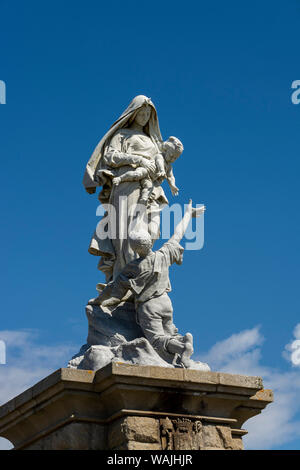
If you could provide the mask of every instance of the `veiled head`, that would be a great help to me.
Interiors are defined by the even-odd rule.
[[[136,121],[139,125],[143,126],[143,131],[155,141],[160,141],[162,140],[160,131],[159,126],[156,108],[150,98],[144,95],[138,95],[131,101],[129,105],[119,118],[114,124],[123,122],[121,127],[129,127]]]
[[[83,183],[87,191],[91,193],[94,192],[99,183],[96,177],[97,171],[101,165],[101,159],[105,149],[111,139],[119,129],[131,127],[135,120],[137,118],[137,123],[143,127],[143,131],[159,149],[162,138],[159,126],[158,118],[156,109],[151,99],[144,95],[138,95],[131,101],[129,105],[116,121],[112,125],[109,130],[100,141],[94,151],[87,165]]]

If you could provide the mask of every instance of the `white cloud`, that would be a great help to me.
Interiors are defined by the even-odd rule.
[[[258,362],[260,355],[260,351],[259,346],[263,343],[264,339],[259,330],[259,327],[255,327],[230,336],[229,338],[218,342],[210,349],[208,353],[201,355],[201,360],[202,360],[210,364],[214,370],[228,371],[229,366],[231,373],[244,373],[250,375],[252,366]]]
[[[300,339],[300,323],[298,323],[295,327],[293,331],[293,334],[296,339]]]
[[[275,402],[271,404],[259,415],[246,422],[244,427],[250,432],[244,439],[245,447],[249,449],[269,449],[281,447],[288,442],[300,439],[300,421],[296,418],[300,410],[300,373],[296,368],[284,371],[263,365],[261,349],[264,339],[258,326],[232,335],[228,338],[218,342],[205,354],[201,354],[201,361],[208,362],[213,370],[250,375],[262,376],[264,381],[264,387],[273,389],[275,396]],[[27,331],[0,331],[0,338],[6,342],[7,348],[7,365],[0,365],[0,405],[20,393],[58,368],[64,367],[69,358],[78,350],[77,345],[66,345],[42,346],[37,343],[38,337],[38,332],[29,330]],[[8,441],[0,438],[0,450],[12,447]],[[296,339],[300,339],[300,323],[295,328],[293,334]]]
[[[295,327],[293,331],[293,335],[295,339],[294,339],[289,343],[285,346],[285,349],[282,354],[285,359],[291,362],[291,364],[295,367],[300,367],[300,323],[295,326]]]
[[[300,374],[294,370],[283,371],[262,365],[261,345],[264,339],[258,326],[249,330],[245,330],[215,344],[208,353],[201,355],[201,360],[208,362],[212,369],[232,373],[236,373],[263,377],[264,387],[272,389],[275,397],[274,402],[267,407],[262,413],[246,422],[245,427],[250,433],[244,438],[245,448],[250,449],[270,449],[280,447],[286,443],[300,438],[300,423],[297,418],[297,414],[300,410]],[[294,329],[294,335],[300,335],[300,324]]]
[[[67,362],[78,349],[78,346],[68,344],[49,346],[42,346],[37,343],[39,334],[36,330],[12,331],[0,331],[0,339],[4,341],[6,345],[6,357],[7,363],[4,365],[0,365],[0,405],[11,399],[36,383],[60,367],[65,367]],[[0,438],[0,450],[12,448],[12,445],[6,439]]]
[[[249,435],[245,437],[245,445],[251,449],[276,449],[291,441],[294,441],[300,438],[300,422],[296,415],[300,410],[299,396],[300,390],[300,380],[299,373],[291,372],[269,371],[268,375],[264,377],[264,384],[265,388],[271,388],[274,392],[274,403],[271,404],[258,416],[249,420],[245,425],[247,430],[249,431]]]

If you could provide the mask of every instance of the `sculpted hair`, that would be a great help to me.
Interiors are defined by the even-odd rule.
[[[142,246],[146,247],[150,249],[152,248],[152,239],[150,235],[147,231],[143,230],[139,230],[141,231],[131,231],[129,234],[129,239],[133,249],[136,247]]]
[[[178,158],[182,153],[184,149],[182,142],[177,138],[173,136],[170,136],[165,143],[167,145],[173,149],[173,153],[176,158]]]

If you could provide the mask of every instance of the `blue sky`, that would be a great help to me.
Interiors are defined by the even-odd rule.
[[[62,351],[50,367],[57,368],[86,341],[87,327],[84,310],[87,300],[95,295],[95,284],[103,280],[95,258],[86,251],[96,223],[97,198],[86,193],[81,183],[85,164],[98,141],[135,95],[145,94],[151,97],[157,108],[163,136],[176,135],[184,142],[185,151],[174,167],[180,194],[176,202],[185,203],[191,196],[195,202],[206,204],[204,249],[196,252],[186,252],[183,266],[171,269],[175,323],[181,331],[189,330],[194,334],[196,354],[212,352],[215,344],[235,335],[256,331],[249,348],[261,355],[252,357],[251,371],[285,376],[287,388],[292,377],[300,373],[282,354],[300,320],[299,281],[300,252],[299,247],[299,149],[300,107],[291,103],[291,83],[300,78],[299,51],[300,1],[204,2],[200,1],[102,2],[56,1],[47,2],[1,0],[0,77],[7,85],[7,105],[0,105],[1,205],[2,220],[1,241],[1,329],[3,338],[10,338],[7,354],[8,365],[0,367],[3,378],[19,356],[13,341],[24,352],[25,337],[38,347]],[[266,447],[300,448],[300,434],[294,439],[291,434],[288,440],[284,434],[279,442],[266,442]],[[298,422],[296,394],[288,401],[295,411],[290,417],[290,426]],[[49,371],[39,367],[32,381]],[[230,364],[216,361],[216,367],[230,369]],[[248,373],[247,366],[239,365],[235,370]],[[12,335],[27,330],[24,337]],[[29,386],[31,378],[20,383]],[[19,391],[17,384],[10,392]]]

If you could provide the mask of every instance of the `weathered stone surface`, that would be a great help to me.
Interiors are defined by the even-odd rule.
[[[130,441],[125,445],[123,446],[122,450],[150,450],[154,451],[157,450],[161,450],[161,446],[158,444],[148,443],[144,443],[132,441]]]
[[[69,362],[68,367],[86,370],[98,370],[104,367],[111,362],[121,362],[136,365],[151,365],[170,368],[175,366],[172,365],[173,356],[166,352],[158,354],[149,342],[144,336],[142,331],[136,322],[135,317],[136,313],[132,303],[126,302],[121,305],[111,312],[108,308],[89,305],[86,308],[86,312],[89,326],[88,333],[87,344],[83,345],[80,351]],[[201,362],[191,361],[191,368],[198,370],[209,370],[209,367]]]
[[[203,447],[207,449],[228,449],[233,450],[233,445],[231,431],[230,427],[222,426],[207,425],[202,428],[203,436]]]
[[[155,444],[157,449],[161,448],[159,423],[159,419],[154,418],[129,416],[117,420],[110,424],[108,434],[108,447],[112,449],[131,446],[138,443],[146,444],[150,445]]]
[[[88,333],[87,344],[91,345],[116,346],[143,336],[142,331],[136,322],[136,314],[133,303],[125,302],[113,310],[111,312],[109,308],[89,305],[86,306],[86,314],[88,321]]]
[[[241,435],[237,435],[232,432],[232,436],[233,450],[243,450],[244,448],[243,444],[242,437]]]
[[[154,450],[171,449],[242,449],[242,436],[247,432],[242,429],[243,422],[259,413],[272,399],[272,392],[256,389],[261,383],[258,378],[211,372],[191,371],[153,366],[139,366],[115,362],[96,372],[73,369],[60,369],[22,394],[0,408],[0,435],[14,443],[16,449],[138,449],[149,449]],[[226,388],[221,392],[217,389],[221,386]],[[191,373],[187,380],[187,372]]]
[[[236,446],[232,436],[231,428],[228,424],[224,425],[208,424],[202,419],[190,419],[183,417],[173,419],[168,417],[160,420],[162,448],[164,450],[216,450],[220,449],[227,450],[234,450]]]
[[[88,321],[88,333],[87,344],[83,345],[79,353],[69,362],[68,367],[89,370],[97,370],[102,368],[111,362],[118,361],[127,362],[131,364],[150,365],[157,365],[163,367],[171,367],[171,356],[165,355],[165,360],[157,354],[153,348],[144,336],[139,326],[137,325],[135,317],[136,313],[133,304],[129,302],[125,302],[110,313],[109,308],[87,305],[86,310]]]
[[[129,416],[124,421],[122,425],[122,431],[126,438],[126,440],[139,442],[144,443],[160,443],[159,425],[158,420],[154,418],[141,417]]]
[[[102,448],[105,440],[106,427],[102,425],[98,425],[93,423],[78,423],[74,422],[62,427],[43,438],[36,441],[26,447],[26,450],[46,450],[50,449],[61,450],[97,450]]]

